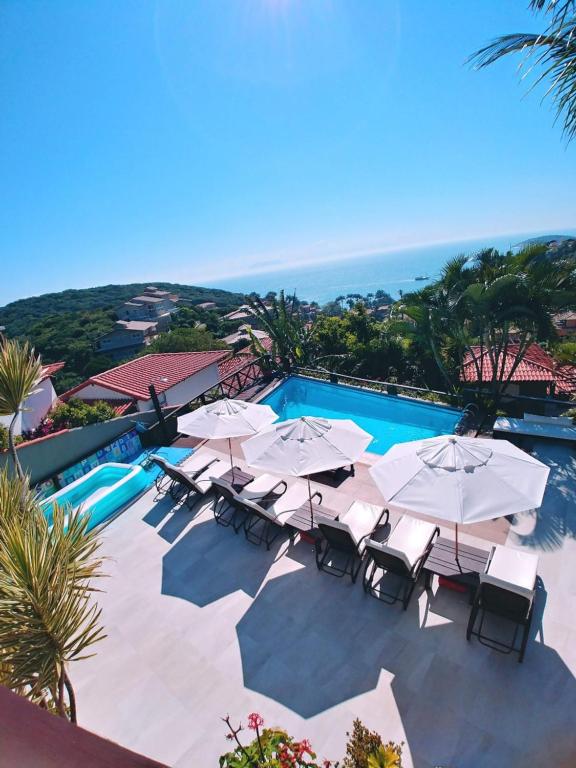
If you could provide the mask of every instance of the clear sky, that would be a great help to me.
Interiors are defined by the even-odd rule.
[[[576,142],[566,148],[549,102],[540,103],[541,91],[527,95],[512,59],[479,73],[465,65],[466,56],[499,33],[533,30],[542,24],[527,11],[528,0],[165,0],[1,0],[0,13],[0,302],[62,288],[154,279],[201,283],[259,269],[400,245],[539,230],[559,231],[576,226],[575,198]]]

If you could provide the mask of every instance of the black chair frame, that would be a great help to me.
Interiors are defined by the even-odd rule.
[[[266,512],[267,507],[272,505],[287,489],[286,481],[282,481],[284,488],[279,494],[275,491],[257,501],[250,499],[243,499],[240,495],[236,498],[246,515],[243,525],[246,539],[251,543],[257,545],[266,544],[267,551],[285,529],[285,526],[279,524],[262,512]],[[294,537],[294,533],[290,533],[290,540],[293,541]],[[318,494],[313,494],[313,499]]]
[[[432,549],[435,540],[440,534],[440,528],[436,526],[426,545],[425,549],[412,566],[408,568],[405,562],[391,553],[376,547],[371,547],[369,543],[366,548],[367,560],[363,578],[363,588],[366,593],[387,604],[392,605],[401,600],[405,611],[407,608],[426,561]],[[376,588],[374,584],[375,576],[379,570],[399,577],[398,589],[394,592],[388,592]]]
[[[496,651],[506,654],[515,652],[519,654],[518,663],[523,662],[530,633],[534,609],[535,595],[532,599],[502,587],[484,581],[477,587],[467,627],[466,637],[468,641],[473,636],[477,637],[480,643]],[[484,621],[487,613],[498,616],[507,620],[515,625],[511,642],[507,643],[483,633]],[[517,646],[518,633],[522,629],[521,644]],[[475,627],[478,617],[480,621],[477,630]]]
[[[389,514],[388,509],[382,509],[381,515],[371,531],[360,539],[357,543],[353,540],[349,532],[335,527],[328,522],[318,521],[318,527],[322,534],[322,538],[317,539],[315,543],[315,550],[316,564],[318,569],[340,578],[350,574],[352,582],[355,583],[365,555],[365,550],[361,551],[363,542],[370,538],[379,526],[388,524]],[[344,564],[341,566],[328,561],[335,551],[345,556]]]

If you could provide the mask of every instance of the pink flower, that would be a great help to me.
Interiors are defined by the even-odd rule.
[[[264,724],[264,720],[260,714],[256,713],[252,713],[248,715],[248,727],[253,730],[256,730]]]

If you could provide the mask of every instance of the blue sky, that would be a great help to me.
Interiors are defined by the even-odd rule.
[[[576,144],[566,147],[550,103],[540,104],[541,91],[527,95],[512,59],[480,73],[465,66],[466,56],[499,33],[538,29],[539,22],[526,10],[527,0],[437,0],[17,0],[0,3],[0,251],[3,268],[0,302],[62,288],[156,279],[205,284],[234,274],[405,245],[463,239],[493,234],[575,228],[574,188]]]

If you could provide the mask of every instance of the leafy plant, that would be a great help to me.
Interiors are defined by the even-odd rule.
[[[281,729],[266,728],[261,730],[264,723],[263,719],[258,713],[253,713],[248,716],[248,728],[255,732],[255,737],[248,745],[243,745],[239,738],[239,733],[245,729],[240,725],[237,729],[233,727],[229,717],[223,718],[229,730],[227,737],[230,741],[234,741],[236,745],[234,749],[220,757],[220,768],[320,768],[310,744],[307,740],[296,741]],[[327,768],[331,765],[330,761],[323,761],[323,768]]]
[[[17,475],[22,479],[24,475],[15,447],[14,432],[16,421],[25,401],[36,389],[42,378],[43,367],[40,358],[35,355],[34,351],[27,342],[22,343],[2,337],[0,344],[0,415],[7,416],[12,415],[8,431],[8,445]]]
[[[269,352],[253,334],[252,343],[254,353],[259,356],[269,355],[272,360],[277,360],[283,369],[288,372],[295,366],[305,366],[312,363],[314,352],[314,326],[303,318],[299,308],[300,304],[296,296],[286,297],[284,291],[280,291],[279,295],[271,294],[268,306],[259,296],[250,296],[246,298],[255,317],[272,341],[272,348]]]
[[[100,609],[90,600],[94,588],[90,581],[100,574],[101,561],[96,555],[99,544],[96,533],[87,529],[88,517],[79,510],[71,511],[54,506],[50,521],[46,518],[25,478],[11,478],[5,469],[0,474],[0,683],[61,716],[76,722],[76,705],[74,691],[67,671],[70,663],[87,657],[89,649],[105,636],[100,625]]]
[[[88,403],[76,398],[71,398],[67,403],[59,403],[50,413],[45,422],[50,421],[53,432],[62,429],[80,427],[109,420],[115,416],[115,410],[111,405],[103,401],[98,401],[94,403]]]
[[[474,54],[470,59],[480,68],[488,66],[505,56],[520,52],[524,57],[520,67],[528,74],[536,69],[538,73],[534,85],[548,79],[549,84],[546,94],[552,97],[556,105],[558,117],[563,115],[565,134],[570,141],[576,134],[576,0],[531,0],[530,7],[536,12],[544,12],[548,17],[547,27],[540,33],[512,33],[500,37]]]

